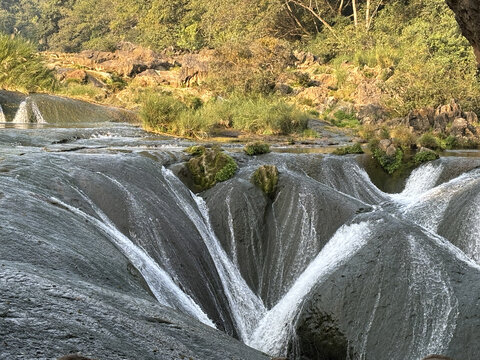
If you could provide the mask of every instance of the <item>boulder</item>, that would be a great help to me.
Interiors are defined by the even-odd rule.
[[[385,108],[379,104],[373,103],[369,104],[363,105],[357,107],[357,111],[356,114],[357,118],[361,121],[361,123],[366,125],[370,124],[374,125],[382,122],[385,117],[387,113]]]
[[[433,126],[434,122],[435,110],[432,108],[424,108],[422,109],[414,110],[409,113],[405,120],[405,125],[411,127],[414,131],[419,132],[425,132],[429,130]]]
[[[452,9],[455,14],[455,17],[459,25],[463,35],[467,38],[472,46],[477,59],[478,66],[480,67],[480,2],[477,0],[446,0],[448,6]]]
[[[88,75],[86,71],[78,69],[79,70],[74,70],[68,71],[64,73],[64,80],[69,81],[73,81],[78,82],[83,84],[87,82],[88,80]]]
[[[378,147],[381,151],[386,152],[387,152],[387,149],[393,145],[391,140],[389,139],[384,139],[379,142]]]
[[[196,156],[188,161],[187,167],[193,179],[197,191],[203,191],[212,187],[218,182],[226,181],[234,175],[238,167],[233,158],[226,154],[219,148],[211,148],[209,149],[205,149],[200,155]]]
[[[475,127],[471,124],[464,118],[456,118],[453,122],[452,126],[450,130],[450,135],[452,135],[458,138],[459,137],[467,137],[469,138],[474,137],[477,135],[477,131]]]
[[[179,82],[183,85],[188,87],[203,82],[207,78],[209,71],[210,66],[209,65],[212,61],[215,53],[211,50],[203,50],[196,54],[188,54],[184,56],[182,62],[182,66],[179,77]]]

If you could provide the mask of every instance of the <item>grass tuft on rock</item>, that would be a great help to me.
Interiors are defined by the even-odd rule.
[[[251,143],[247,143],[243,150],[246,154],[250,156],[265,154],[270,152],[270,147],[268,143],[260,142],[255,142]]]
[[[198,145],[193,145],[195,146],[190,146],[183,151],[193,156],[199,156],[205,153],[206,149],[204,146]]]
[[[203,152],[189,160],[187,167],[191,174],[197,191],[204,191],[214,186],[218,182],[225,181],[233,177],[238,167],[234,159],[222,151],[219,147],[211,148],[212,149],[203,148]]]
[[[256,170],[253,174],[251,179],[253,183],[261,189],[268,196],[273,198],[276,192],[279,177],[279,173],[277,167],[273,165],[263,165]]]

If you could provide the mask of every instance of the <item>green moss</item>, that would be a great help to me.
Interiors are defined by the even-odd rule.
[[[279,173],[277,167],[273,165],[263,165],[256,170],[253,174],[251,179],[253,183],[262,189],[262,190],[267,196],[272,197],[274,196],[277,188],[278,183]]]
[[[432,151],[421,151],[417,153],[416,153],[413,160],[416,165],[419,165],[423,163],[435,160],[439,158],[439,155],[436,153]]]
[[[233,158],[226,154],[219,148],[215,148],[209,149],[203,148],[203,153],[201,153],[189,160],[187,167],[191,174],[195,185],[198,191],[203,191],[213,187],[216,183],[228,180],[234,175],[238,167]]]
[[[270,152],[270,148],[269,144],[262,142],[255,142],[251,143],[248,143],[243,149],[246,154],[250,156],[265,154]]]
[[[207,149],[203,146],[197,145],[193,145],[195,146],[191,146],[185,149],[184,152],[194,156],[198,156],[204,154],[206,150]]]
[[[357,154],[363,154],[364,152],[360,144],[358,143],[356,143],[350,146],[342,147],[338,148],[333,151],[333,154],[338,155]]]

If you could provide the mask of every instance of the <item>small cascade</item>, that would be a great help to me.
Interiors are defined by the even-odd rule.
[[[435,186],[443,171],[443,167],[441,163],[437,162],[431,163],[432,162],[425,164],[414,170],[408,179],[404,190],[399,194],[394,194],[390,196],[399,203],[407,204],[416,201],[421,195],[435,187]]]
[[[44,118],[39,108],[35,101],[34,101],[28,96],[24,101],[20,103],[19,107],[12,122],[18,124],[24,124],[34,122],[38,124],[47,124],[47,122]]]
[[[21,102],[12,122],[16,124],[22,124],[29,123],[29,117],[27,105],[27,100],[26,100],[22,102]]]
[[[162,172],[172,192],[175,196],[178,204],[190,218],[201,235],[210,254],[214,262],[222,283],[238,331],[242,339],[246,341],[259,320],[266,311],[262,301],[248,286],[237,268],[228,256],[214,233],[210,223],[207,207],[205,201],[201,198],[190,192],[181,193],[179,190],[185,187],[182,182],[168,169],[162,168]],[[184,196],[190,196],[194,201],[196,207],[192,206],[191,202]]]
[[[2,106],[0,104],[0,123],[4,123],[6,122],[6,118],[4,113],[3,110]]]
[[[32,101],[31,106],[32,111],[37,123],[40,124],[47,124],[47,122],[44,118],[40,111],[37,104],[34,101],[33,103]]]
[[[248,345],[274,356],[286,356],[288,342],[293,332],[294,320],[301,307],[302,302],[314,286],[340,266],[344,264],[367,243],[370,232],[370,222],[364,222],[341,227],[310,264],[307,268],[299,277],[290,289],[276,305],[266,313],[247,342]]]
[[[117,246],[141,274],[149,286],[150,289],[160,304],[176,309],[192,316],[210,327],[216,327],[213,323],[196,303],[176,285],[169,275],[142,249],[134,244],[131,240],[118,230],[115,226],[101,210],[84,194],[78,191],[81,196],[87,201],[97,214],[101,220],[89,215],[81,210],[52,197],[50,200],[93,224],[112,240],[115,246]]]

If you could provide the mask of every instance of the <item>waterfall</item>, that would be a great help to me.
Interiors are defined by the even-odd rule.
[[[401,203],[406,204],[416,201],[421,195],[435,187],[435,186],[443,171],[443,167],[441,163],[438,162],[430,163],[425,164],[414,170],[407,180],[404,190],[399,194],[390,195],[394,200]]]
[[[195,302],[177,286],[171,278],[144,250],[137,246],[127,237],[121,233],[102,211],[84,194],[77,190],[78,193],[89,203],[101,220],[87,214],[81,210],[63,202],[57,198],[51,197],[51,201],[67,209],[71,212],[79,216],[92,223],[107,236],[109,237],[114,244],[129,260],[142,275],[154,295],[160,304],[176,309],[188,314],[209,326],[216,327],[213,323]]]
[[[34,118],[36,123],[41,124],[47,124],[47,122],[44,118],[38,106],[35,101],[28,97],[23,101],[21,102],[18,109],[12,122],[17,124],[21,124],[30,123],[30,115],[28,105]]]
[[[22,124],[29,123],[29,118],[27,106],[27,102],[26,100],[22,102],[21,102],[12,122],[18,124]]]
[[[0,123],[4,123],[6,122],[6,118],[4,113],[3,110],[2,106],[0,104]]]
[[[202,237],[219,274],[237,329],[242,339],[246,341],[259,320],[266,311],[262,301],[258,296],[253,293],[242,277],[239,270],[230,259],[217,238],[210,224],[208,212],[205,201],[201,198],[190,192],[180,193],[179,189],[185,188],[183,184],[169,169],[162,168],[162,172],[170,189],[177,199],[177,203],[184,211],[195,225]],[[188,196],[193,199],[196,206],[194,207],[186,196]]]
[[[273,308],[266,313],[247,342],[248,345],[274,356],[285,356],[287,349],[288,341],[294,330],[294,320],[301,306],[303,300],[316,284],[346,262],[360,250],[367,242],[370,232],[371,222],[361,222],[363,223],[342,226],[322,249],[317,256],[295,282],[291,288]]]
[[[39,109],[37,104],[34,102],[31,103],[31,108],[37,123],[40,124],[47,124],[47,122],[42,115]]]

